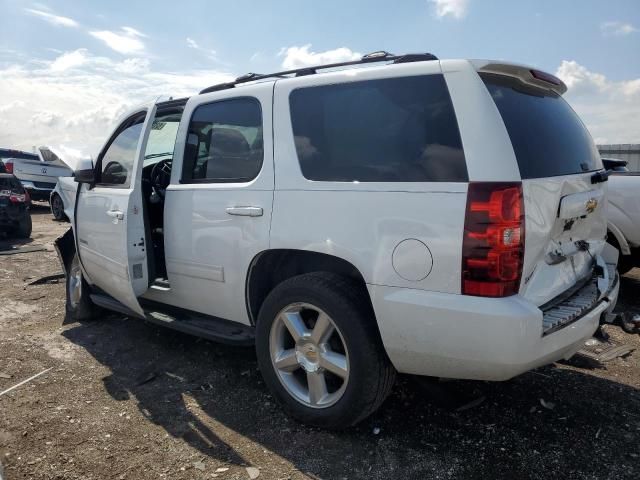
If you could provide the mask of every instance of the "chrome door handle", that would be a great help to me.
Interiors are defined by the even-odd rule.
[[[122,220],[124,219],[124,214],[122,211],[116,210],[110,210],[106,212],[107,215],[115,219],[113,221]]]
[[[263,209],[260,207],[250,206],[245,207],[229,207],[225,209],[228,215],[243,216],[258,217],[263,215]]]

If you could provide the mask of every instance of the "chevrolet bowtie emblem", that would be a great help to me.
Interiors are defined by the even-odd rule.
[[[597,207],[598,205],[598,201],[594,198],[590,198],[585,204],[586,210],[588,213],[592,213]]]

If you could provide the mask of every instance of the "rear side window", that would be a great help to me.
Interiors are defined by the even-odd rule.
[[[263,141],[261,105],[256,98],[243,97],[201,105],[196,108],[190,121],[184,155],[182,183],[206,183],[249,182],[257,176],[261,168],[263,160]]]
[[[6,150],[0,149],[0,159],[9,158],[14,159],[18,159],[33,160],[38,161],[38,155],[32,154],[26,152],[11,150]]]
[[[364,81],[297,89],[290,93],[290,110],[296,149],[303,176],[309,180],[347,182],[462,182],[468,180],[466,165],[456,118],[443,75],[428,75]]]
[[[501,115],[510,138],[518,163],[522,179],[540,178],[580,173],[601,169],[602,165],[599,154],[591,137],[581,120],[568,104],[560,95],[527,86],[518,80],[503,76],[483,74],[481,76]]]

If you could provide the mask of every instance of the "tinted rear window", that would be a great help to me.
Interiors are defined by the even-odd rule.
[[[518,80],[502,76],[481,74],[481,76],[498,108],[510,137],[520,170],[521,178],[526,179],[548,177],[579,173],[601,169],[602,165],[598,152],[590,135],[581,120],[564,99],[559,95],[528,87]]]
[[[443,75],[429,75],[364,81],[296,89],[290,95],[290,110],[296,149],[303,175],[309,180],[349,182],[394,182],[467,181],[467,171],[456,118]]]
[[[19,181],[14,177],[4,176],[0,178],[0,191],[12,191],[17,193],[21,193],[23,189]]]
[[[0,150],[0,159],[8,158],[19,159],[34,160],[38,160],[38,155],[32,154],[26,152],[7,150]]]

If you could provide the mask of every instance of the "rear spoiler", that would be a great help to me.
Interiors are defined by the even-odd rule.
[[[524,65],[486,60],[470,60],[472,64],[479,73],[489,73],[510,76],[518,79],[524,83],[535,87],[550,90],[562,96],[567,90],[566,84],[560,79],[553,75],[531,67]]]

